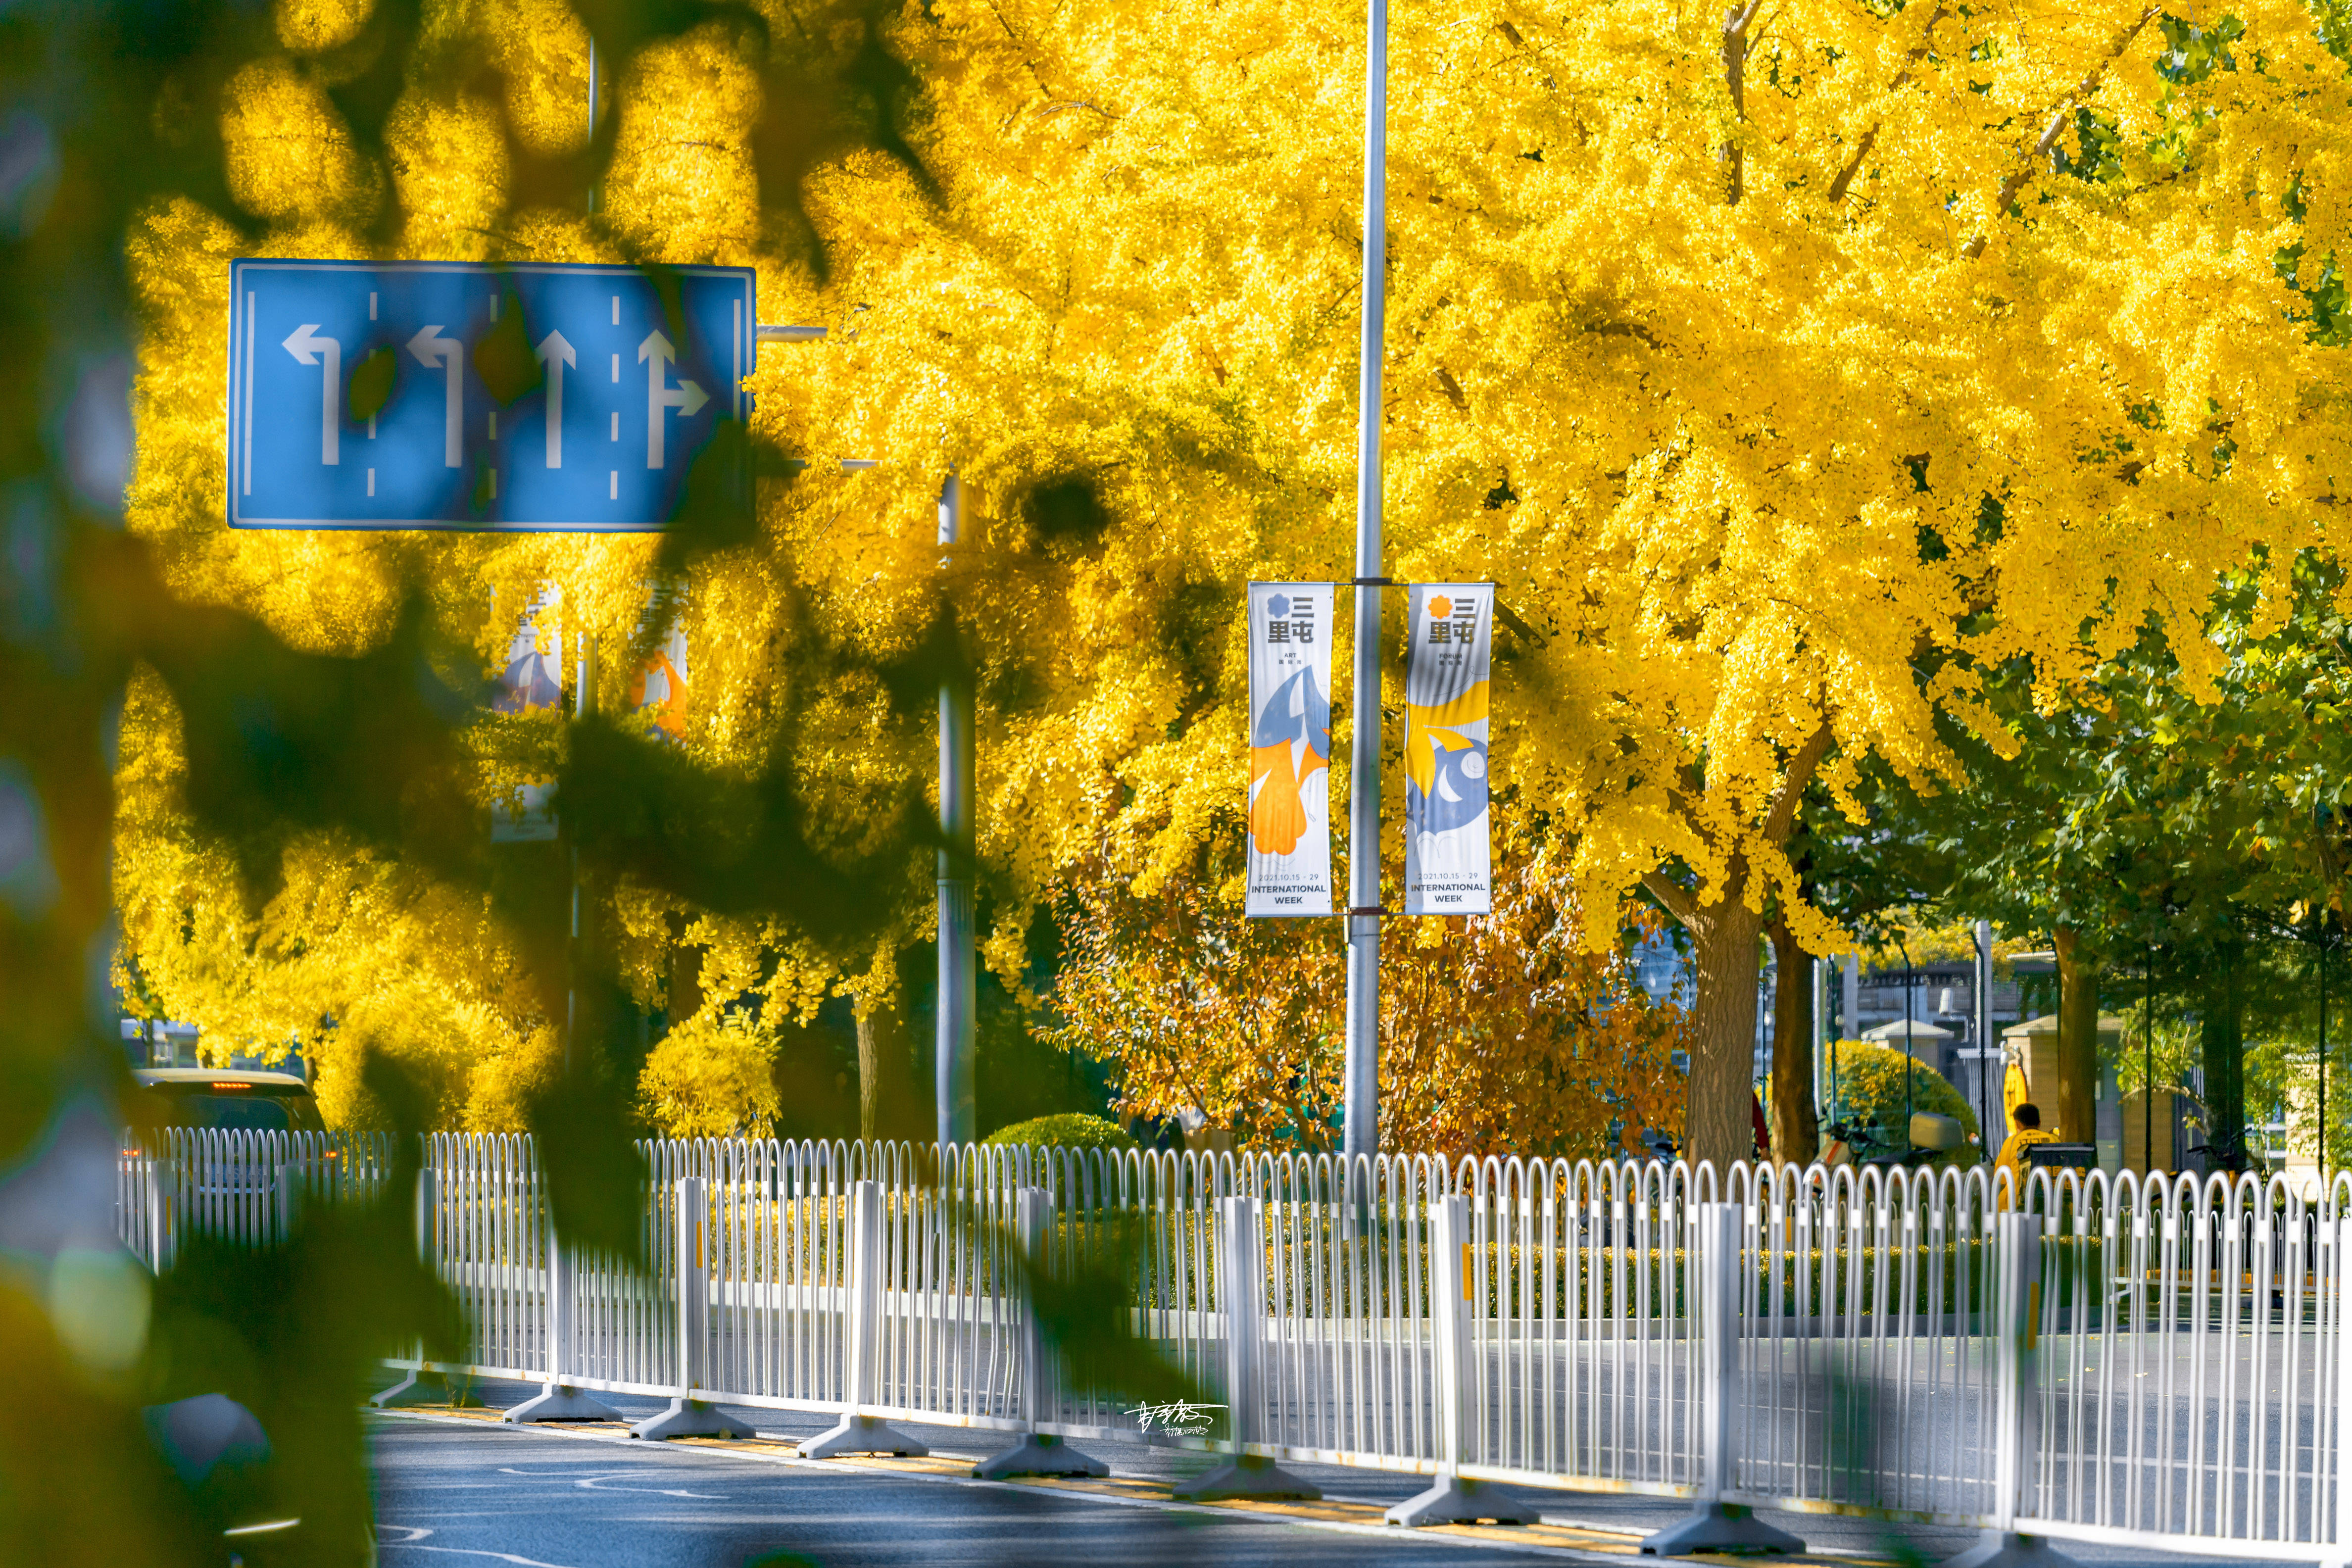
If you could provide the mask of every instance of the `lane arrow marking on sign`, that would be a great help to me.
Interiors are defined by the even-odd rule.
[[[317,334],[317,322],[299,325],[281,345],[299,363],[306,365],[320,364],[320,353],[324,355],[320,463],[327,466],[340,466],[339,430],[341,384],[341,350],[339,340]]]
[[[709,402],[709,396],[696,383],[682,379],[677,388],[667,386],[667,366],[676,355],[673,345],[657,328],[641,342],[636,357],[648,367],[648,429],[647,467],[657,470],[665,466],[666,446],[665,408],[675,407],[689,417]]]
[[[547,385],[546,441],[546,468],[559,470],[562,465],[562,366],[577,367],[574,349],[559,331],[552,331],[537,345],[536,355],[546,366]]]
[[[461,372],[462,346],[457,340],[438,337],[439,324],[425,325],[405,345],[420,363],[429,369],[439,365],[446,370],[445,463],[449,468],[461,467],[463,398]]]

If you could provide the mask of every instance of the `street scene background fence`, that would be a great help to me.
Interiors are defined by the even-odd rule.
[[[2033,1171],[2021,1188],[1987,1172],[1464,1159],[1149,1153],[999,1147],[719,1141],[643,1142],[642,1264],[568,1246],[551,1226],[528,1137],[438,1134],[425,1139],[416,1199],[417,1245],[465,1307],[472,1340],[456,1361],[394,1358],[390,1366],[573,1389],[1087,1438],[1117,1437],[1492,1482],[1633,1492],[2192,1550],[2336,1557],[2344,1371],[2345,1177],[2315,1206],[2279,1180]],[[377,1191],[398,1152],[387,1135],[174,1131],[121,1163],[121,1237],[160,1271],[194,1233],[269,1247],[290,1236],[305,1206]],[[1170,1422],[1119,1369],[1063,1352],[1029,1303],[1032,1278],[1094,1291],[1213,1410]]]

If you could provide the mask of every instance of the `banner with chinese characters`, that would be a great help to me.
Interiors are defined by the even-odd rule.
[[[1323,916],[1332,914],[1329,805],[1330,642],[1334,590],[1331,583],[1252,584],[1248,591],[1251,737],[1245,915],[1252,917]]]
[[[565,697],[559,589],[549,584],[524,610],[510,638],[503,668],[494,686],[491,706],[495,712],[515,716],[541,710],[561,712]],[[552,783],[541,780],[522,784],[511,800],[494,803],[491,816],[492,840],[502,843],[553,840],[558,834],[551,806]]]
[[[1488,810],[1488,709],[1494,589],[1492,584],[1418,584],[1410,585],[1404,760],[1406,775],[1406,879],[1404,913],[1409,915],[1486,913],[1491,910],[1490,816]]]

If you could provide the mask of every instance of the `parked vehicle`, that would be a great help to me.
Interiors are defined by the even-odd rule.
[[[227,1129],[263,1131],[324,1131],[324,1125],[310,1086],[299,1077],[281,1072],[173,1068],[135,1069],[134,1076],[160,1113],[158,1120],[167,1126]]]

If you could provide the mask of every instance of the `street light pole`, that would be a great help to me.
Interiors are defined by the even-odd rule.
[[[973,825],[973,694],[968,675],[957,669],[944,679],[939,697],[939,800],[942,841],[937,859],[938,1003],[936,1012],[936,1082],[938,1138],[942,1145],[966,1144],[975,1141],[976,984],[972,894],[969,879],[975,843]],[[943,485],[938,508],[940,545],[950,547],[961,541],[963,499],[960,478],[951,473]]]
[[[1381,787],[1381,458],[1382,364],[1385,268],[1385,110],[1387,64],[1387,0],[1370,0],[1365,118],[1365,149],[1353,690],[1343,1152],[1350,1158],[1378,1153]]]

